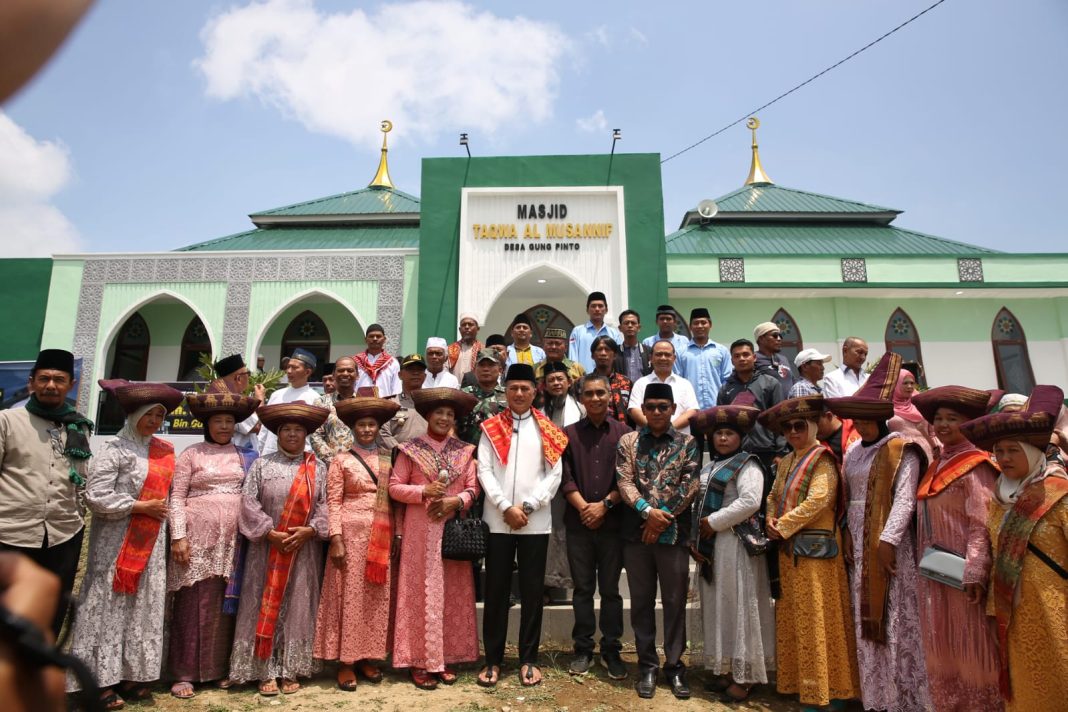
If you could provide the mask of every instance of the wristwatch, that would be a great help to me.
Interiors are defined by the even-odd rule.
[[[606,510],[610,510],[613,508],[614,504],[610,498],[611,497],[606,497],[602,502],[606,509]]]
[[[530,515],[534,511],[534,507],[531,503],[524,501],[521,508],[525,515]]]
[[[639,512],[640,515],[643,520],[647,520],[649,516],[652,509],[651,504]]]

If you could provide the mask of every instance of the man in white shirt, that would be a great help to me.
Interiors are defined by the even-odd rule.
[[[513,561],[517,561],[521,603],[519,642],[520,678],[524,685],[532,686],[543,679],[537,663],[542,622],[544,574],[551,524],[550,504],[561,482],[562,468],[561,458],[568,439],[544,414],[531,407],[537,390],[533,370],[529,364],[515,364],[509,367],[506,377],[507,409],[483,422],[478,452],[478,476],[485,495],[483,518],[490,530],[485,560],[486,582],[484,595],[483,638],[486,659],[485,666],[479,674],[479,684],[493,687],[499,679],[507,634],[509,601]]]
[[[653,343],[651,354],[653,372],[635,382],[631,392],[629,413],[637,428],[646,426],[646,418],[641,408],[644,398],[647,385],[651,383],[669,384],[672,388],[674,403],[674,411],[670,425],[684,434],[690,434],[689,420],[699,409],[697,398],[692,384],[687,380],[673,371],[676,361],[676,354],[674,346],[670,340],[660,340]]]
[[[272,393],[267,405],[302,401],[314,406],[321,395],[308,385],[308,381],[316,366],[317,360],[313,354],[301,348],[296,348],[287,363],[286,369],[289,385]],[[261,428],[258,436],[261,456],[265,456],[277,451],[277,436],[266,428]],[[305,450],[311,452],[311,445],[310,440],[305,445]]]
[[[358,377],[355,386],[357,393],[364,389],[373,388],[377,397],[388,398],[401,392],[401,384],[398,376],[399,365],[394,357],[383,349],[387,338],[381,325],[374,323],[369,326],[365,333],[366,350],[356,355]]]
[[[427,368],[423,386],[425,388],[446,387],[459,389],[459,380],[445,368],[447,353],[447,344],[444,338],[438,337],[429,337],[426,343],[425,358]]]
[[[868,374],[863,371],[868,353],[868,344],[862,339],[852,336],[847,338],[843,344],[842,350],[843,362],[841,366],[825,376],[823,380],[823,394],[825,398],[849,397],[855,394],[868,378]]]

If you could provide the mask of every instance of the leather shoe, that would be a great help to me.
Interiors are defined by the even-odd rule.
[[[638,682],[636,684],[636,689],[639,697],[645,699],[650,699],[654,697],[657,680],[657,670],[648,670],[641,672]]]
[[[667,676],[671,686],[673,695],[679,699],[689,699],[692,695],[686,679],[685,670],[681,670]]]

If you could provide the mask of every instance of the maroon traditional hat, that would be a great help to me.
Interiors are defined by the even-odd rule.
[[[279,428],[288,423],[294,423],[300,425],[310,434],[320,427],[326,420],[330,413],[329,409],[308,404],[301,401],[260,406],[257,411],[261,423],[273,433],[277,435]]]
[[[373,417],[380,426],[391,419],[401,406],[395,401],[381,398],[357,396],[352,398],[337,401],[335,405],[337,416],[347,427],[352,428],[357,420],[367,417]]]
[[[760,410],[753,405],[755,398],[751,392],[746,390],[740,392],[729,405],[716,406],[699,411],[694,415],[690,422],[691,430],[695,433],[710,433],[722,428],[729,428],[744,436],[756,425]]]
[[[967,418],[977,418],[987,413],[987,407],[991,396],[987,391],[956,385],[948,385],[936,387],[913,396],[912,402],[928,422],[932,424],[938,408],[944,407],[959,413]]]
[[[807,395],[782,401],[762,412],[758,417],[759,423],[776,433],[781,434],[781,422],[802,418],[813,421],[817,420],[822,416],[824,399],[821,395]]]
[[[141,407],[150,404],[162,404],[168,413],[176,409],[185,396],[182,392],[164,384],[147,382],[132,383],[124,379],[102,379],[97,381],[101,388],[113,395],[124,412],[129,415]]]
[[[232,415],[237,423],[247,419],[256,409],[260,404],[260,400],[254,397],[231,393],[224,389],[211,389],[202,393],[186,393],[187,406],[196,419],[204,423],[213,416],[227,414]]]
[[[995,443],[1005,439],[1021,441],[1043,449],[1049,444],[1063,401],[1063,391],[1058,387],[1050,385],[1036,385],[1033,390],[1023,411],[1007,413],[1003,412],[986,415],[963,423],[960,427],[961,433],[970,441],[981,449],[992,450]]]
[[[839,417],[856,420],[885,421],[894,416],[893,395],[897,379],[901,369],[902,356],[890,351],[886,351],[863,385],[853,396],[825,399],[824,403],[825,407]]]
[[[413,391],[410,394],[417,412],[426,419],[437,407],[448,406],[454,409],[456,421],[466,418],[478,403],[478,399],[473,395],[454,388],[442,387],[435,388],[424,388]]]

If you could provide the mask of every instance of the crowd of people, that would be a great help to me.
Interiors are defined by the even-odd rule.
[[[787,363],[778,326],[768,321],[728,346],[712,341],[709,310],[692,310],[688,338],[676,333],[677,312],[668,304],[656,310],[657,333],[640,341],[641,315],[628,309],[609,327],[605,295],[594,292],[587,301],[588,320],[571,331],[544,329],[540,348],[525,314],[482,344],[475,315],[461,315],[458,341],[430,338],[423,353],[392,357],[380,325],[366,329],[366,351],[335,361],[323,394],[307,384],[318,365],[314,355],[298,348],[286,362],[287,385],[270,395],[249,385],[250,370],[239,354],[217,360],[216,379],[202,392],[185,394],[160,383],[99,382],[127,415],[122,431],[91,454],[91,423],[65,400],[74,385],[73,355],[53,348],[41,352],[31,374],[27,408],[0,412],[0,544],[54,572],[71,593],[89,509],[88,563],[70,620],[70,651],[92,669],[108,710],[152,696],[151,684],[166,678],[175,697],[193,698],[199,685],[255,683],[263,696],[293,693],[328,662],[342,691],[381,681],[386,661],[423,690],[457,682],[457,665],[480,661],[477,684],[493,688],[502,678],[510,606],[519,604],[518,681],[538,685],[543,606],[570,600],[574,615],[572,675],[586,675],[598,659],[612,679],[625,680],[622,574],[625,569],[637,660],[636,695],[653,698],[661,673],[674,696],[688,699],[686,608],[700,606],[703,644],[690,658],[707,670],[706,689],[728,701],[745,701],[755,686],[769,684],[811,708],[834,708],[854,698],[870,710],[1051,710],[1068,700],[1068,432],[1061,388],[1042,384],[1022,395],[947,384],[920,391],[920,373],[891,351],[867,368],[868,346],[859,338],[845,339],[841,366],[825,374],[831,356],[807,348]],[[203,440],[179,453],[159,434],[162,421],[182,402],[203,425]],[[663,655],[656,646],[656,591],[662,598]],[[62,605],[46,635],[57,636],[67,611]],[[475,600],[485,607],[479,632]],[[69,692],[83,684],[71,674]]]

